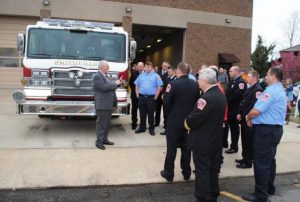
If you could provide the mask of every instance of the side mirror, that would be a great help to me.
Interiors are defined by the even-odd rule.
[[[24,53],[25,49],[25,43],[24,38],[25,38],[23,33],[19,33],[17,37],[17,50],[22,54]]]
[[[133,61],[135,59],[136,55],[137,44],[135,40],[132,38],[130,42],[130,59]]]

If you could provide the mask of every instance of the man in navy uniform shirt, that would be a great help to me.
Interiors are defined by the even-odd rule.
[[[230,129],[231,137],[231,144],[229,149],[224,152],[230,154],[234,153],[238,153],[238,145],[239,135],[240,131],[239,122],[237,119],[238,110],[244,93],[247,87],[241,76],[240,69],[238,66],[234,66],[232,67],[231,67],[229,72],[231,80],[228,84],[227,90],[226,91],[226,95],[228,106],[228,125]],[[224,136],[224,142],[227,142],[228,131]],[[224,147],[227,145],[223,145]]]
[[[245,117],[250,111],[253,107],[256,102],[259,95],[261,94],[262,90],[259,84],[258,79],[259,81],[259,76],[258,72],[254,71],[248,73],[247,78],[247,83],[249,86],[245,92],[243,96],[243,98],[240,105],[239,112],[237,116],[237,120],[240,121],[241,125],[241,130],[242,152],[242,159],[238,159],[234,160],[239,164],[236,164],[237,168],[252,168],[253,154],[253,141],[254,131],[253,127],[249,127],[246,122]]]
[[[263,202],[268,201],[268,194],[273,195],[275,192],[274,182],[276,173],[276,162],[275,158],[277,147],[281,139],[283,132],[283,126],[285,122],[285,117],[287,106],[287,101],[284,88],[281,82],[283,78],[283,71],[278,67],[271,67],[266,76],[266,82],[268,86],[265,90],[259,97],[253,108],[246,117],[247,124],[255,128],[254,143],[254,166],[255,188],[254,193],[242,197],[248,201],[256,201]]]
[[[217,84],[216,73],[213,69],[207,68],[200,71],[198,81],[200,87],[203,92],[203,94],[195,105],[192,112],[187,116],[185,124],[187,129],[191,129],[188,136],[188,146],[193,150],[193,158],[195,166],[195,172],[196,176],[195,183],[195,195],[198,201],[216,201],[220,191],[219,189],[218,176],[220,157],[220,152],[222,149],[222,143],[223,125],[226,102],[225,95],[222,93]]]
[[[182,174],[185,180],[189,180],[191,173],[190,161],[191,159],[191,151],[187,147],[187,131],[184,127],[184,120],[187,115],[192,111],[193,107],[199,96],[199,89],[197,83],[189,79],[188,75],[189,73],[189,65],[186,63],[179,63],[176,72],[177,79],[167,85],[165,94],[163,99],[164,103],[165,111],[168,115],[166,130],[167,149],[164,166],[164,170],[161,171],[161,176],[168,181],[172,181],[174,176],[174,163],[176,156],[177,151],[177,147],[180,146],[181,152],[181,164]]]
[[[131,72],[131,76],[129,82],[129,83],[131,90],[131,108],[132,106],[131,112],[131,116],[132,124],[131,122],[132,130],[135,130],[137,126],[137,121],[138,121],[137,117],[138,105],[138,99],[136,95],[135,86],[134,82],[142,71],[143,71],[144,65],[144,63],[142,62],[138,62],[134,70],[133,68]]]

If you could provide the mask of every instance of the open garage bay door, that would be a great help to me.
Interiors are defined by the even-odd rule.
[[[137,56],[134,62],[132,63],[151,61],[155,67],[156,66],[160,67],[163,61],[168,61],[171,65],[175,66],[182,61],[183,57],[183,47],[184,29],[181,29],[165,27],[154,26],[138,25],[134,24],[132,31],[132,36],[137,42]]]

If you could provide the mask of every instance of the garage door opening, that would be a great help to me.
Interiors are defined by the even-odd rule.
[[[183,57],[183,45],[184,29],[165,27],[154,26],[138,25],[133,25],[132,36],[137,42],[137,54],[136,58],[132,63],[151,61],[155,67],[156,66],[160,67],[163,61],[168,61],[171,65],[175,66],[182,61]]]

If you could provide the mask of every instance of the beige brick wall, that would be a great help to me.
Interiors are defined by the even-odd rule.
[[[189,63],[195,68],[204,64],[214,64],[218,65],[218,53],[226,52],[234,54],[242,61],[236,65],[239,65],[242,67],[249,67],[250,60],[251,40],[251,30],[247,29],[243,29],[223,27],[217,26],[198,24],[192,23],[188,23],[188,27],[186,31],[186,49],[185,60]]]
[[[21,88],[21,82],[20,82],[22,77],[23,71],[22,73],[22,68],[14,68],[4,67],[0,67],[0,89],[3,88]]]
[[[201,0],[104,0],[107,1],[127,3],[140,4],[157,6],[177,8],[184,9],[195,10],[220,13],[233,15],[249,17],[252,17],[252,14],[253,0],[211,0],[207,1]]]

